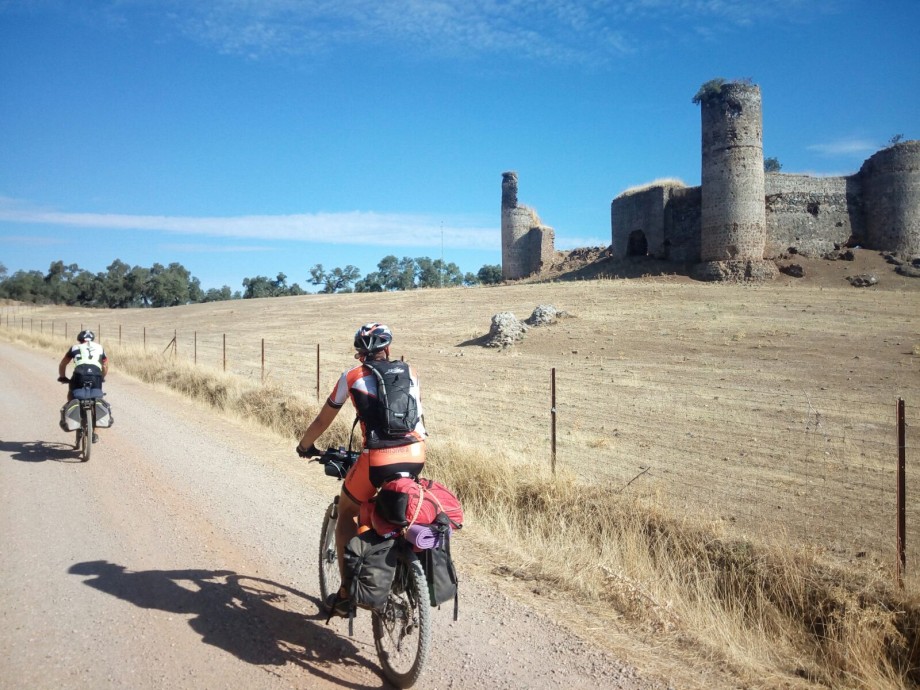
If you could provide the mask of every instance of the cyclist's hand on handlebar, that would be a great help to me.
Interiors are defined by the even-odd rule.
[[[69,383],[70,379],[65,376],[59,376],[57,379],[58,382],[63,383]]]
[[[323,455],[323,452],[316,448],[315,445],[312,445],[307,448],[303,448],[299,443],[295,449],[298,454],[301,458],[312,458],[317,457]]]

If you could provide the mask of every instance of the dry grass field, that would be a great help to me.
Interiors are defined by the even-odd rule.
[[[117,369],[120,351],[143,346],[163,368],[195,361],[195,368],[220,370],[266,384],[275,395],[297,391],[310,402],[326,397],[340,371],[352,365],[351,335],[359,323],[386,321],[395,331],[393,354],[413,363],[421,374],[426,418],[434,457],[457,466],[439,470],[460,484],[465,454],[495,465],[494,483],[532,480],[541,491],[510,499],[548,520],[530,526],[532,550],[519,554],[518,565],[541,577],[615,605],[625,615],[635,605],[655,632],[677,629],[685,645],[726,660],[751,685],[811,683],[860,687],[907,685],[917,650],[892,651],[888,625],[897,627],[910,645],[917,640],[901,621],[875,625],[859,654],[890,658],[894,669],[853,668],[860,640],[843,650],[806,652],[798,630],[781,635],[770,611],[755,615],[745,581],[689,576],[681,564],[733,562],[734,555],[685,542],[665,540],[678,524],[716,534],[727,544],[749,544],[810,563],[781,585],[806,600],[822,573],[851,573],[864,588],[889,587],[895,572],[896,400],[906,401],[908,461],[920,446],[920,280],[899,276],[875,253],[858,250],[856,262],[805,261],[806,279],[783,278],[766,285],[703,284],[675,274],[613,280],[617,267],[593,273],[593,279],[519,283],[504,286],[378,294],[321,295],[195,305],[161,310],[94,311],[47,307],[3,310],[3,330],[50,334],[63,345],[81,326],[97,329]],[[684,603],[672,603],[673,589],[641,579],[663,556],[635,546],[631,565],[603,566],[599,585],[563,581],[536,554],[542,549],[571,570],[597,556],[546,546],[554,524],[590,531],[623,515],[598,507],[603,494],[644,509],[638,530],[671,555],[670,587],[697,592]],[[481,345],[494,314],[508,311],[525,320],[537,305],[550,305],[569,314],[553,325],[530,329],[519,344],[501,351]],[[907,594],[920,592],[912,567],[920,553],[920,493],[908,475]],[[708,619],[689,600],[703,601],[706,586],[720,591],[740,587],[735,604]],[[804,604],[793,613],[812,634],[828,636],[833,610],[811,615]],[[521,517],[482,516],[492,531],[522,531]],[[556,480],[550,479],[553,369],[556,389]],[[851,288],[845,276],[871,270],[881,279],[873,288]],[[759,572],[760,596],[770,599],[775,582]],[[484,514],[501,492],[485,492],[479,510]],[[754,648],[781,636],[774,653]],[[624,550],[632,532],[619,531]]]

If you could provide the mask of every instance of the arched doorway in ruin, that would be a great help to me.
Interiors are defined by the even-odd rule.
[[[648,256],[648,244],[646,236],[642,230],[635,230],[628,236],[627,256]]]

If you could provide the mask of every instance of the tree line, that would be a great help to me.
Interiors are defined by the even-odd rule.
[[[46,274],[38,270],[9,272],[0,263],[0,297],[27,303],[109,308],[164,307],[203,302],[308,294],[297,282],[289,284],[287,275],[280,273],[273,279],[261,275],[242,279],[242,290],[234,291],[228,286],[203,290],[198,279],[179,263],[170,263],[167,267],[155,262],[152,267],[131,266],[116,258],[104,271],[95,273],[61,261],[52,261]],[[501,266],[485,265],[476,273],[462,274],[456,264],[426,257],[411,258],[388,255],[379,262],[376,270],[362,277],[359,269],[352,265],[327,270],[319,263],[310,268],[308,281],[323,293],[358,292],[377,292],[499,283],[501,279]]]

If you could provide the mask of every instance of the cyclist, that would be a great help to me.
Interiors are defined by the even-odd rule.
[[[396,476],[418,476],[425,463],[425,439],[427,435],[422,419],[422,411],[418,378],[409,366],[411,385],[409,392],[417,404],[418,421],[413,430],[400,439],[381,441],[368,427],[366,420],[377,400],[377,378],[364,361],[389,361],[392,332],[386,325],[374,322],[366,324],[358,329],[354,336],[355,358],[362,363],[342,374],[323,407],[302,436],[296,450],[301,457],[315,457],[323,454],[313,444],[330,425],[348,398],[352,399],[362,431],[363,449],[358,460],[345,477],[338,505],[339,517],[336,526],[336,544],[340,573],[345,577],[343,557],[344,546],[357,532],[357,518],[362,504],[370,499],[384,482]],[[348,616],[347,592],[341,590],[337,596],[334,592],[325,603],[327,610],[339,615]]]
[[[73,389],[82,387],[86,381],[91,382],[93,388],[101,389],[103,380],[108,370],[108,360],[103,348],[100,344],[95,342],[95,334],[90,330],[81,330],[77,337],[78,344],[71,347],[65,354],[59,364],[59,373],[58,382],[69,383],[67,402],[73,399]],[[71,362],[75,363],[74,369],[70,378],[66,378],[66,367]],[[92,442],[98,442],[98,436],[94,431]]]

